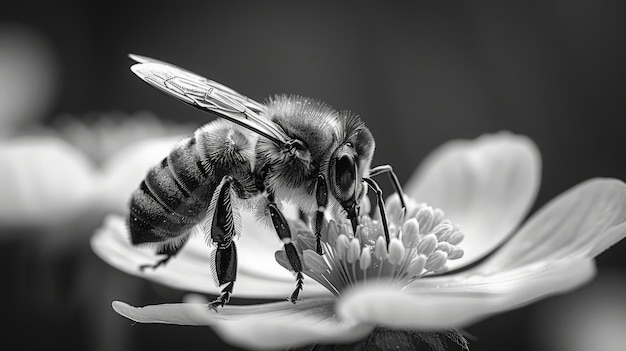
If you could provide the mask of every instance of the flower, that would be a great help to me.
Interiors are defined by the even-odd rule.
[[[113,307],[118,313],[137,322],[211,326],[228,342],[250,348],[284,348],[316,343],[350,343],[362,339],[379,327],[390,329],[445,330],[460,328],[496,313],[513,309],[547,296],[571,290],[590,280],[595,274],[594,257],[626,235],[626,184],[616,179],[592,179],[575,186],[547,204],[516,230],[529,210],[539,187],[540,163],[538,151],[528,138],[507,133],[481,136],[474,141],[452,141],[431,154],[405,186],[405,196],[411,200],[405,217],[401,220],[395,199],[391,198],[387,204],[393,235],[388,250],[377,242],[381,234],[380,225],[366,218],[356,234],[339,222],[328,222],[323,233],[326,256],[319,257],[309,252],[311,233],[292,220],[294,239],[304,259],[306,278],[301,300],[294,304],[286,301],[239,306],[228,305],[215,314],[202,303],[166,304],[136,307],[115,300]],[[123,218],[111,215],[92,238],[92,249],[108,263],[129,273],[185,290],[215,294],[220,290],[210,281],[209,250],[200,238],[193,238],[175,260],[156,270],[140,272],[137,266],[157,259],[150,251],[130,246]],[[295,287],[293,275],[276,263],[285,261],[274,232],[256,225],[252,214],[244,213],[242,235],[237,245],[240,259],[234,297],[285,298]],[[436,222],[447,229],[438,232]]]
[[[108,212],[122,213],[126,210],[130,192],[138,185],[150,166],[158,163],[180,138],[170,134],[180,132],[180,128],[166,128],[161,124],[144,125],[147,130],[162,129],[166,137],[146,139],[145,134],[129,132],[129,126],[150,123],[156,121],[139,115],[122,116],[117,129],[103,121],[110,118],[107,114],[90,128],[72,128],[72,122],[67,123],[68,130],[77,130],[77,133],[59,131],[67,137],[62,139],[50,128],[39,127],[38,134],[0,138],[0,169],[2,176],[0,186],[0,246],[7,252],[13,253],[7,257],[11,274],[6,275],[7,299],[14,301],[4,315],[19,330],[28,330],[35,335],[56,336],[59,330],[72,329],[75,335],[89,335],[88,340],[76,339],[72,345],[88,342],[105,349],[117,349],[128,335],[128,331],[116,329],[108,321],[111,317],[110,310],[103,308],[112,299],[111,290],[131,296],[141,294],[144,281],[124,282],[124,275],[103,265],[92,253],[88,242],[89,236]],[[85,148],[72,140],[82,135]],[[115,150],[103,147],[102,140],[116,146]]]
[[[78,122],[66,122],[60,133],[67,138],[60,138],[49,129],[38,135],[17,136],[0,140],[0,163],[4,180],[0,185],[0,223],[9,227],[47,227],[66,224],[84,215],[85,211],[100,213],[103,217],[106,212],[124,213],[130,194],[145,175],[149,167],[157,163],[182,136],[182,128],[168,128],[157,123],[155,119],[144,113],[128,117],[116,128],[111,126],[110,118],[106,115],[91,129]],[[137,130],[140,124],[151,130],[162,130],[160,138],[146,138],[145,134],[127,132],[130,127],[137,126],[132,130]]]

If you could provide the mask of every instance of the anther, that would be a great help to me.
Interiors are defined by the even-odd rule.
[[[460,243],[464,238],[464,233],[460,231],[456,230],[449,236],[449,237],[447,241],[451,244],[454,245],[456,245]]]
[[[447,242],[439,242],[436,247],[436,250],[447,252],[445,253],[448,254],[450,253],[452,249],[452,245],[451,245]]]
[[[425,267],[428,271],[432,271],[435,272],[441,270],[445,265],[447,261],[448,257],[446,253],[442,251],[436,251],[428,257],[426,262]]]
[[[339,260],[343,260],[346,258],[349,244],[350,244],[350,240],[349,239],[345,234],[342,234],[337,237],[335,248],[336,250],[336,255]]]
[[[448,258],[449,260],[453,260],[461,258],[464,254],[464,250],[462,248],[454,247],[453,247],[450,252],[449,251]]]
[[[348,248],[347,247],[346,258],[347,262],[352,264],[353,263],[359,258],[360,248],[359,240],[353,238],[350,242]]]
[[[386,259],[388,257],[388,253],[387,246],[385,239],[381,236],[379,236],[377,240],[376,240],[374,252],[375,257],[380,260]]]
[[[412,218],[405,222],[402,228],[402,242],[406,248],[413,248],[418,245],[419,237],[419,224],[416,218]]]
[[[433,210],[431,207],[427,206],[422,208],[417,212],[416,217],[420,225],[420,229],[421,229],[423,233],[427,233],[432,229],[432,225],[434,220],[434,215]]]
[[[422,272],[425,267],[426,261],[427,261],[426,257],[422,255],[418,255],[417,257],[410,262],[407,268],[407,273],[409,277],[414,277],[422,273]]]
[[[396,238],[392,238],[389,245],[389,250],[388,261],[394,265],[399,264],[403,260],[405,253],[405,248],[401,241]]]
[[[329,244],[334,247],[336,245],[336,241],[338,236],[338,227],[335,221],[331,219],[328,223],[328,244]]]
[[[359,265],[360,269],[364,271],[368,269],[370,267],[371,263],[371,255],[370,250],[368,247],[364,247],[362,251],[359,260]]]
[[[426,235],[418,244],[416,250],[418,254],[423,254],[421,255],[429,256],[435,251],[436,247],[438,241],[435,235],[431,233],[431,234]]]
[[[432,231],[432,233],[436,235],[437,239],[443,241],[449,237],[452,232],[453,228],[451,224],[445,222],[438,224]]]
[[[436,209],[433,209],[433,226],[435,226],[442,222],[445,216],[444,211],[438,208],[434,208]]]

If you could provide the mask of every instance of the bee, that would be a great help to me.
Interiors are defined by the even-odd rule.
[[[284,246],[287,258],[296,276],[296,287],[288,300],[295,303],[303,286],[302,262],[293,244],[289,225],[279,205],[283,201],[295,204],[309,220],[317,240],[316,252],[323,255],[320,238],[325,212],[334,209],[347,217],[356,233],[362,199],[370,187],[375,193],[385,235],[389,244],[389,232],[381,189],[372,177],[386,172],[401,200],[402,209],[406,208],[399,182],[390,164],[370,168],[376,143],[372,134],[359,117],[348,111],[340,111],[318,100],[294,95],[274,95],[262,104],[246,97],[223,85],[171,64],[137,55],[130,55],[136,62],[130,69],[142,80],[183,102],[204,111],[214,113],[222,118],[209,123],[196,130],[193,135],[180,141],[160,163],[152,167],[131,196],[127,221],[132,245],[153,244],[157,254],[165,256],[154,264],[140,266],[140,270],[159,267],[175,256],[194,232],[200,231],[214,248],[211,255],[211,271],[218,287],[223,287],[219,296],[208,304],[212,308],[223,307],[230,300],[237,274],[237,251],[234,239],[241,234],[240,211],[245,206],[255,209],[269,220]]]

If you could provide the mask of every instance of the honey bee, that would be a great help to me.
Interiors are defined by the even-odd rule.
[[[196,108],[217,114],[222,118],[202,126],[191,136],[181,140],[161,162],[151,168],[130,199],[128,221],[132,245],[154,244],[157,254],[166,256],[154,264],[141,266],[140,269],[160,267],[177,254],[192,233],[200,231],[215,248],[211,255],[211,267],[217,286],[223,287],[219,296],[208,304],[213,310],[229,302],[237,275],[237,251],[234,239],[241,233],[239,210],[245,206],[256,209],[266,217],[283,243],[288,260],[296,276],[296,287],[288,300],[295,303],[303,286],[302,263],[293,243],[289,225],[279,206],[282,201],[296,204],[310,222],[317,239],[316,253],[323,255],[320,237],[326,210],[334,209],[349,219],[355,233],[359,219],[360,205],[368,187],[374,190],[386,238],[389,244],[389,232],[381,189],[372,177],[386,172],[400,198],[402,207],[406,208],[398,179],[389,164],[371,168],[375,142],[371,132],[357,116],[348,111],[339,111],[318,100],[295,95],[275,95],[262,104],[248,98],[225,86],[191,72],[164,62],[137,55],[130,55],[136,62],[130,69],[145,82]]]

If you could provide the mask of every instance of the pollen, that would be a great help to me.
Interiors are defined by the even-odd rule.
[[[321,233],[321,242],[324,254],[320,256],[316,252],[316,239],[312,231],[302,224],[294,225],[294,243],[303,260],[303,273],[321,284],[337,296],[348,289],[361,285],[375,284],[382,281],[404,286],[419,278],[432,274],[444,272],[448,261],[463,257],[463,250],[459,245],[463,239],[464,235],[459,226],[446,219],[443,211],[424,204],[411,203],[407,210],[394,209],[392,204],[388,209],[390,241],[386,242],[383,228],[380,221],[367,215],[360,216],[356,232],[352,231],[349,221],[324,221]],[[276,256],[278,262],[285,267],[290,267],[283,252],[279,251]]]

